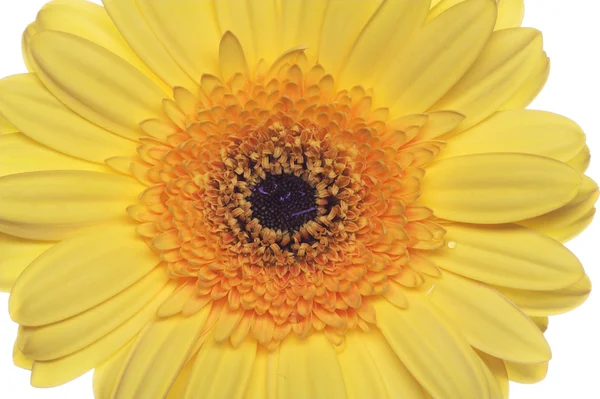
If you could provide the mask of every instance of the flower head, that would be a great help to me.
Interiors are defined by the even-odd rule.
[[[104,0],[104,8],[81,0],[49,2],[24,34],[24,54],[30,73],[0,80],[0,112],[10,133],[0,146],[9,170],[0,180],[0,243],[9,250],[8,263],[0,267],[0,282],[11,291],[10,315],[21,326],[15,347],[15,364],[31,369],[35,386],[61,385],[95,367],[95,395],[99,398],[279,397],[318,398],[370,397],[507,398],[508,379],[527,383],[543,378],[551,353],[543,335],[549,316],[570,310],[585,301],[591,286],[578,259],[560,243],[580,233],[592,219],[599,187],[583,174],[590,156],[580,127],[562,116],[524,109],[542,87],[549,68],[538,31],[519,27],[523,12],[522,2],[506,0],[422,1],[192,1]]]

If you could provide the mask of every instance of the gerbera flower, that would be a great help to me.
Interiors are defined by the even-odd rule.
[[[539,31],[520,27],[524,7],[520,0],[270,1],[104,0],[104,8],[81,0],[55,0],[43,8],[23,36],[24,57],[30,72],[0,80],[0,112],[4,129],[0,185],[1,283],[10,292],[10,316],[20,327],[14,350],[16,364],[31,370],[34,387],[62,385],[94,368],[94,392],[97,398],[489,398],[508,398],[508,381],[533,382],[543,379],[551,354],[543,334],[550,316],[570,310],[585,301],[591,284],[577,258],[560,243],[580,233],[592,220],[599,187],[583,174],[590,158],[583,131],[573,122],[558,115],[524,109],[542,88],[549,70]]]

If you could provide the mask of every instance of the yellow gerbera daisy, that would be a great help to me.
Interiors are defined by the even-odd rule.
[[[32,370],[32,385],[43,388],[63,384],[95,368],[94,389],[97,399],[212,398],[382,398],[491,399],[508,397],[508,380],[531,383],[544,378],[551,353],[543,334],[550,316],[573,309],[585,300],[592,287],[578,259],[560,243],[578,235],[592,220],[599,187],[583,174],[590,160],[584,134],[574,122],[554,114],[524,109],[543,87],[549,70],[540,32],[522,27],[523,0],[171,0],[103,0],[104,7],[81,0],[56,0],[45,5],[23,36],[23,54],[30,72],[0,80],[0,110],[2,125],[0,191],[0,287],[10,292],[10,315],[20,326],[14,350],[16,365]]]

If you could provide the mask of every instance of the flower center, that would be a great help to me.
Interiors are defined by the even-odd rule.
[[[257,218],[262,226],[276,230],[292,232],[298,230],[307,222],[314,219],[317,215],[317,206],[315,200],[316,190],[300,177],[286,173],[278,175],[270,174],[263,180],[256,185],[248,199],[251,204],[252,216]]]

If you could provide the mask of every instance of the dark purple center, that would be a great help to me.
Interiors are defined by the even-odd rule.
[[[248,199],[251,204],[252,216],[258,219],[263,227],[290,232],[298,231],[304,224],[317,216],[317,208],[315,200],[316,190],[301,178],[290,174],[270,175],[256,185]]]

